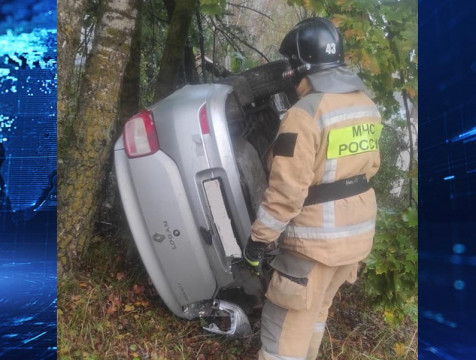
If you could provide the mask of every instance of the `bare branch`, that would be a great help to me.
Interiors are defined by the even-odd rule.
[[[228,5],[230,5],[234,7],[241,8],[249,10],[253,12],[255,12],[267,18],[272,21],[274,21],[270,16],[260,11],[244,5],[238,4],[229,3]]]
[[[270,62],[268,58],[259,50],[245,41],[246,40],[241,39],[238,37],[235,38],[242,43],[244,45],[248,47],[258,53],[265,61],[269,63]]]
[[[231,32],[230,31],[230,35],[235,39],[244,45],[248,47],[260,55],[265,61],[269,63],[270,62],[266,55],[256,48],[243,39],[241,39],[238,35]],[[219,20],[221,25],[224,26],[224,24]],[[225,31],[220,29],[220,30],[223,34],[224,32]]]
[[[236,51],[243,55],[243,51],[241,49],[236,43],[222,28],[218,27],[213,18],[210,18],[211,21],[214,28],[223,35],[225,39],[234,49]]]

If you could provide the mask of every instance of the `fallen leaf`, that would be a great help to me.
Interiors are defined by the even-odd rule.
[[[396,355],[400,357],[404,356],[406,353],[406,348],[405,344],[401,343],[396,343],[394,347],[395,349]]]
[[[145,287],[142,285],[137,285],[137,284],[133,286],[133,290],[134,294],[139,295],[139,294],[143,294],[145,290]]]
[[[124,311],[129,312],[136,310],[134,309],[136,308],[132,305],[127,304],[126,306],[125,304]]]
[[[107,304],[108,308],[106,312],[108,313],[106,314],[113,314],[118,311],[118,308],[120,301],[119,297],[113,294],[110,294],[108,297],[108,302]]]
[[[116,274],[116,279],[119,281],[123,280],[125,278],[125,274],[122,272],[120,272]]]
[[[148,301],[144,300],[139,300],[134,303],[135,306],[141,306],[145,308],[147,308],[151,305],[150,304]]]
[[[116,311],[117,313],[117,306],[113,305],[109,307],[108,306],[107,312],[106,310],[107,314],[111,315],[115,313]]]

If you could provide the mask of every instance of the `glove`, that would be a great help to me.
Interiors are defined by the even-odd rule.
[[[245,262],[249,269],[256,275],[261,275],[262,260],[263,260],[266,248],[268,244],[260,242],[253,241],[250,236],[244,251],[244,256]]]

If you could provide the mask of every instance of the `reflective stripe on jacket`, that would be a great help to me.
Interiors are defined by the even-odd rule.
[[[377,137],[371,137],[370,131],[380,126],[381,119],[377,107],[363,91],[357,91],[346,93],[332,93],[312,92],[309,81],[304,78],[297,91],[305,95],[287,113],[281,124],[277,138],[273,146],[268,187],[252,228],[252,237],[253,241],[270,242],[275,241],[283,231],[285,235],[279,247],[302,254],[330,266],[335,266],[354,263],[366,257],[371,250],[375,228],[376,208],[375,194],[373,189],[354,196],[318,204],[303,206],[310,186],[325,183],[329,183],[363,174],[369,179],[377,172],[380,162]],[[327,152],[329,144],[329,133],[335,129],[347,129],[348,136],[337,135],[337,140],[333,140],[337,155],[329,156]],[[355,136],[362,135],[358,141],[352,141],[352,131]]]

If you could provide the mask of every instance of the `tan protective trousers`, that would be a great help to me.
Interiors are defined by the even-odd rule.
[[[290,292],[286,285],[287,279],[283,281],[271,281],[267,294],[268,298],[262,311],[261,335],[262,347],[259,353],[259,360],[313,360],[317,358],[324,331],[329,309],[336,294],[341,285],[346,281],[353,283],[357,277],[358,264],[330,267],[320,263],[316,263],[309,274],[306,294],[301,293],[297,295],[303,299],[289,298]],[[277,299],[279,306],[271,301],[269,297]],[[285,295],[279,298],[275,297],[281,292]],[[275,273],[273,277],[279,275]]]

